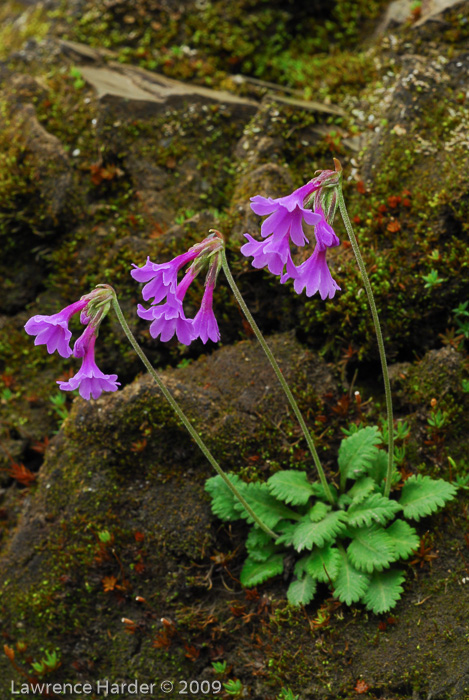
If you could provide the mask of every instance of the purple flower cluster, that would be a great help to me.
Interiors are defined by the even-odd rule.
[[[268,268],[273,274],[281,276],[281,284],[292,278],[294,282],[294,289],[299,295],[304,289],[308,298],[318,291],[322,299],[333,297],[340,288],[332,277],[326,261],[327,248],[338,246],[340,241],[327,220],[322,202],[324,185],[334,180],[337,175],[334,171],[323,171],[320,175],[287,196],[275,199],[258,195],[251,198],[251,209],[260,216],[267,216],[261,227],[261,235],[264,241],[257,241],[248,234],[244,234],[248,241],[240,250],[247,257],[253,257],[252,265],[256,268]],[[294,263],[291,254],[290,243],[300,248],[309,242],[303,230],[303,222],[314,227],[315,247],[310,257],[297,267]],[[308,208],[310,202],[314,202],[314,211]]]
[[[91,395],[96,400],[105,391],[115,392],[120,384],[117,380],[117,375],[106,375],[101,372],[95,363],[94,350],[98,327],[106,312],[103,308],[109,301],[109,290],[98,289],[53,315],[36,315],[29,319],[25,326],[25,330],[29,335],[36,336],[35,345],[46,345],[48,351],[51,355],[56,350],[63,357],[68,358],[72,355],[77,358],[83,358],[81,368],[68,382],[58,381],[59,388],[63,390],[72,390],[79,389],[79,393],[84,399],[89,400]],[[72,351],[70,344],[72,334],[68,327],[70,318],[80,312],[80,322],[87,327],[76,341]]]
[[[175,335],[182,344],[188,345],[199,337],[205,345],[208,339],[217,342],[220,338],[218,325],[212,309],[213,293],[219,268],[219,255],[223,245],[222,239],[217,234],[211,234],[199,244],[195,245],[186,252],[165,263],[160,264],[154,263],[149,258],[143,267],[134,266],[131,275],[137,281],[144,284],[142,295],[145,301],[153,300],[149,309],[139,304],[137,312],[140,317],[151,322],[150,333],[153,338],[159,338],[164,342],[169,340]],[[184,297],[192,282],[204,266],[208,267],[204,293],[199,311],[193,319],[186,318],[183,306]],[[192,263],[182,279],[178,284],[178,273],[187,263]]]

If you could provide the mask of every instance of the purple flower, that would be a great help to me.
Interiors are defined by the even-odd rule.
[[[290,277],[294,277],[294,289],[299,295],[306,288],[306,296],[310,297],[319,291],[322,300],[334,297],[336,291],[341,289],[332,277],[326,261],[326,250],[317,245],[314,250],[312,255],[303,263],[295,269],[294,274],[287,274],[283,276],[281,282],[285,282]]]
[[[218,326],[212,310],[213,290],[221,263],[220,254],[224,244],[222,235],[217,231],[211,230],[205,239],[188,250],[167,263],[159,264],[154,263],[148,258],[144,266],[131,271],[133,278],[142,283],[146,283],[142,293],[145,301],[152,299],[152,305],[148,309],[139,304],[137,311],[138,316],[151,322],[150,333],[153,338],[159,338],[164,342],[170,340],[175,334],[181,343],[188,345],[196,338],[200,337],[204,343],[209,339],[219,340]],[[208,268],[203,299],[200,310],[193,320],[185,317],[183,301],[188,288],[195,278],[204,268]],[[181,281],[178,285],[178,273],[188,263],[192,263]]]
[[[269,215],[261,225],[261,234],[263,238],[273,234],[276,239],[281,238],[288,233],[291,240],[296,246],[304,246],[308,241],[304,234],[302,226],[303,218],[307,224],[313,225],[319,221],[320,217],[309,209],[305,209],[303,205],[305,198],[321,186],[313,180],[285,197],[275,199],[263,197],[259,195],[251,198],[251,209],[260,216]]]
[[[217,322],[212,308],[214,284],[207,283],[205,287],[204,293],[200,308],[193,321],[193,339],[200,338],[204,344],[210,339],[214,342],[220,341],[220,334]]]
[[[294,264],[287,265],[287,272],[281,277],[281,284],[293,277],[295,291],[300,295],[305,288],[308,298],[318,291],[322,300],[334,297],[336,291],[341,289],[332,277],[326,261],[326,248],[338,246],[341,242],[325,218],[319,204],[315,210],[322,217],[315,227],[316,246],[311,256],[297,268]]]
[[[174,293],[177,285],[177,278],[179,270],[199,255],[200,252],[195,245],[187,252],[176,257],[169,262],[160,264],[154,263],[148,258],[144,266],[140,268],[134,265],[135,269],[131,270],[131,274],[134,279],[141,283],[146,283],[142,291],[143,300],[148,301],[153,297],[152,303],[156,304],[163,300],[170,293]]]
[[[275,235],[269,237],[265,240],[259,242],[254,239],[248,234],[244,234],[249,241],[241,247],[241,253],[247,257],[253,256],[252,266],[258,269],[267,267],[271,273],[278,275],[282,274],[285,266],[291,260],[291,256],[288,231],[282,238],[275,239]]]
[[[326,249],[340,244],[339,239],[328,222],[321,206],[322,187],[337,176],[333,171],[323,171],[319,176],[286,197],[275,199],[258,196],[251,198],[251,207],[255,213],[262,216],[268,215],[261,227],[261,235],[265,240],[258,242],[249,235],[245,234],[248,242],[241,247],[241,254],[253,258],[252,266],[256,268],[267,267],[272,274],[281,275],[281,283],[294,278],[294,289],[299,294],[305,289],[308,297],[319,291],[322,299],[332,298],[339,287],[330,274],[326,260]],[[308,241],[303,231],[303,220],[308,224],[314,226],[316,245],[311,256],[297,268],[294,264],[291,256],[290,241],[300,247],[305,245]],[[304,203],[315,201],[314,211],[305,208]],[[313,198],[309,196],[314,193]]]
[[[37,345],[45,344],[49,353],[52,354],[56,349],[62,357],[67,358],[73,353],[69,345],[72,334],[68,327],[68,323],[70,319],[74,314],[82,311],[88,303],[88,299],[82,299],[66,307],[56,314],[48,316],[44,315],[36,315],[29,319],[25,325],[25,331],[30,335],[36,336],[34,344]]]
[[[182,303],[188,288],[195,277],[189,270],[183,279],[177,287],[175,294],[168,294],[166,303],[152,306],[148,310],[139,304],[137,311],[138,316],[146,320],[152,321],[150,328],[150,335],[156,339],[159,335],[162,342],[168,341],[176,334],[179,342],[189,346],[193,338],[192,320],[186,318],[184,312]]]
[[[89,400],[91,395],[95,399],[99,398],[103,391],[115,392],[120,384],[117,380],[117,375],[104,375],[95,364],[94,351],[96,336],[92,334],[86,348],[81,367],[77,374],[67,382],[58,381],[60,390],[71,391],[78,389],[80,394],[84,399]]]
[[[251,208],[258,215],[268,215],[261,227],[261,234],[265,241],[257,242],[248,234],[244,234],[249,243],[242,245],[241,253],[248,257],[253,256],[253,267],[258,268],[266,267],[274,274],[279,275],[283,273],[286,263],[291,262],[290,241],[298,246],[304,246],[308,241],[304,233],[302,224],[304,220],[308,225],[313,225],[319,222],[322,217],[309,209],[305,209],[303,205],[305,199],[320,186],[313,180],[286,197],[275,199],[263,197],[259,195],[251,198]]]

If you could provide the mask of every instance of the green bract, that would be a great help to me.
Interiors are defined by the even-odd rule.
[[[320,483],[309,481],[305,471],[287,470],[277,472],[265,483],[244,483],[235,475],[228,476],[258,516],[280,536],[274,541],[254,524],[249,533],[246,545],[248,555],[240,576],[241,583],[247,587],[259,585],[268,579],[283,572],[285,557],[292,549],[303,556],[298,558],[287,594],[288,601],[294,605],[307,604],[313,599],[318,582],[330,585],[336,597],[348,605],[360,602],[376,614],[390,610],[401,597],[405,575],[403,571],[393,566],[398,560],[405,560],[419,547],[419,535],[406,519],[418,520],[435,512],[455,496],[457,490],[455,486],[443,480],[420,475],[410,476],[397,494],[398,498],[383,496],[387,456],[380,446],[382,437],[378,427],[366,427],[355,432],[343,440],[339,449],[340,494],[333,490],[335,505],[328,503]],[[218,475],[206,481],[206,489],[211,495],[213,512],[225,521],[243,519],[252,524],[252,519]]]

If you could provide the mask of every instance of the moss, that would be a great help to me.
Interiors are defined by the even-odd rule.
[[[140,3],[140,10],[137,14],[125,2],[111,8],[102,3],[90,3],[85,7],[79,23],[69,28],[69,37],[98,46],[102,46],[119,51],[119,61],[136,63],[151,70],[156,70],[178,79],[194,81],[216,86],[220,85],[227,73],[236,72],[277,81],[283,84],[317,92],[317,87],[323,80],[320,65],[328,62],[327,53],[354,50],[366,30],[381,13],[384,3],[379,0],[372,3],[358,2],[337,2],[329,9],[317,8],[313,17],[300,8],[247,0],[227,6],[221,2],[208,3],[195,8],[190,5],[178,12],[162,12],[149,1]],[[333,86],[334,81],[342,84],[357,82],[357,71],[349,70],[342,81],[339,66],[345,65],[338,55],[336,62],[330,60],[329,85]],[[153,20],[149,25],[146,19],[149,12]],[[310,56],[314,54],[318,57],[311,65]],[[357,60],[363,66],[363,57]]]
[[[36,7],[30,7],[25,9],[23,3],[12,0],[7,0],[2,5],[0,12],[0,21],[2,28],[0,31],[0,60],[4,60],[14,51],[20,49],[24,42],[29,39],[40,40],[46,36],[50,28],[46,10],[42,6]]]

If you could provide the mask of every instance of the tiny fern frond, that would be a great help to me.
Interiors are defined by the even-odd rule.
[[[410,477],[406,480],[403,486],[399,503],[402,507],[405,517],[413,519],[418,521],[422,518],[431,514],[444,506],[446,502],[453,499],[458,489],[452,484],[441,479],[434,480],[429,477],[418,474]]]
[[[383,613],[388,611],[395,606],[402,594],[403,590],[402,583],[405,578],[404,571],[393,569],[392,570],[373,574],[367,590],[362,599],[368,609],[377,614]]]
[[[267,484],[272,495],[280,500],[293,505],[305,505],[313,494],[313,486],[308,482],[306,472],[294,470],[285,470],[276,473],[268,479]]]

